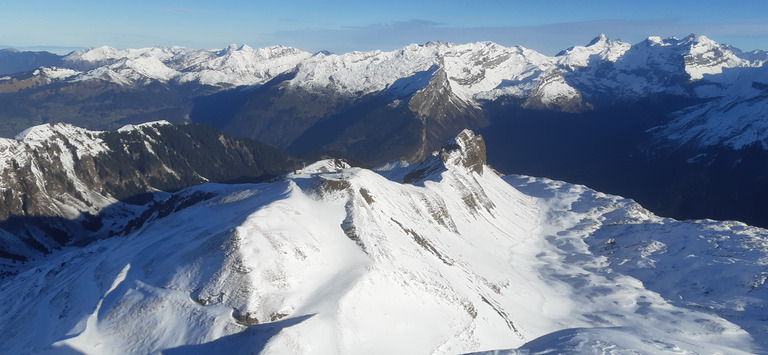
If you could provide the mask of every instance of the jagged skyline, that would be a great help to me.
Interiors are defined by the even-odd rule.
[[[73,48],[105,45],[121,48],[177,45],[195,48],[221,48],[233,43],[259,47],[277,44],[288,45],[312,51],[326,50],[337,53],[378,49],[389,50],[410,44],[438,40],[460,43],[489,40],[504,45],[520,45],[551,55],[574,44],[584,44],[600,33],[632,43],[651,35],[680,37],[693,33],[706,35],[719,42],[729,43],[743,50],[768,49],[767,2],[745,1],[733,4],[705,3],[690,1],[663,2],[659,1],[629,2],[592,1],[587,3],[560,0],[539,2],[445,1],[363,3],[336,0],[329,2],[292,1],[288,3],[261,3],[232,0],[214,3],[202,1],[177,1],[116,3],[79,0],[66,2],[32,1],[13,1],[3,5],[6,18],[0,25],[0,45],[28,49],[66,52]]]

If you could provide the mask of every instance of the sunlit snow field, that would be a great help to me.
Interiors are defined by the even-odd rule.
[[[187,196],[204,191],[210,198],[162,218],[155,219],[128,235],[99,241],[84,248],[67,248],[51,255],[34,268],[1,281],[4,298],[0,320],[3,352],[178,353],[258,352],[275,353],[457,353],[520,348],[535,352],[752,353],[766,350],[766,231],[736,222],[678,221],[657,217],[630,200],[599,193],[582,186],[526,176],[500,177],[487,166],[475,171],[465,155],[474,136],[467,132],[454,148],[418,166],[393,165],[386,171],[361,170],[332,160],[321,161],[274,183],[243,185],[204,184],[177,193]],[[408,184],[395,181],[409,172],[422,173]]]

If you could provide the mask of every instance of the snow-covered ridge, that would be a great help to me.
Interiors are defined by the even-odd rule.
[[[100,132],[86,129],[65,123],[57,123],[55,124],[46,124],[30,127],[18,134],[15,139],[21,143],[32,148],[43,146],[41,145],[52,143],[54,139],[61,138],[65,139],[74,146],[78,155],[95,155],[105,151],[107,149],[103,141],[99,138]]]
[[[117,129],[118,132],[139,131],[143,130],[145,128],[150,127],[168,125],[172,125],[169,121],[161,120],[159,121],[155,121],[138,124],[131,124],[125,125]]]
[[[706,75],[722,74],[723,69],[741,67],[759,67],[763,65],[768,58],[761,58],[749,55],[745,55],[739,50],[727,45],[719,44],[703,35],[697,37],[692,35],[685,39],[683,43],[690,43],[690,52],[685,56],[686,68],[686,72],[690,75],[692,80],[702,79]]]
[[[734,48],[716,43],[704,36],[690,36],[683,39],[653,37],[634,46],[617,40],[611,40],[601,34],[586,46],[572,47],[552,57],[521,47],[506,47],[490,42],[482,42],[463,44],[442,43],[414,44],[392,51],[355,52],[337,55],[318,54],[300,63],[296,77],[290,83],[300,87],[329,89],[349,95],[360,95],[384,90],[397,83],[397,87],[408,87],[403,82],[421,80],[421,74],[433,72],[436,65],[447,73],[452,92],[465,101],[471,102],[477,99],[493,99],[506,94],[526,98],[541,81],[552,77],[557,72],[563,72],[564,80],[548,88],[541,84],[543,97],[563,97],[579,100],[584,89],[599,91],[604,94],[619,91],[619,96],[636,97],[655,92],[685,93],[677,84],[662,81],[671,76],[685,77],[690,81],[700,80],[707,74],[720,74],[723,68],[763,66],[765,55],[743,55]],[[640,74],[648,70],[658,72],[658,79]],[[612,64],[612,70],[606,74],[606,63]]]
[[[440,173],[413,185],[332,160],[318,162],[280,181],[261,184],[231,185],[207,184],[182,191],[168,198],[204,197],[121,237],[97,241],[88,247],[54,254],[33,270],[0,280],[0,287],[11,296],[0,304],[0,332],[5,335],[4,349],[10,352],[223,353],[238,351],[275,353],[350,354],[375,351],[383,353],[456,353],[515,348],[562,353],[602,350],[648,353],[760,353],[766,351],[765,260],[768,250],[768,231],[730,222],[700,221],[681,222],[655,216],[632,201],[563,182],[520,176],[499,177],[489,166],[470,164],[481,157],[482,138],[466,130],[429,161]]]
[[[3,198],[0,207],[0,277],[32,266],[12,265],[10,261],[29,261],[60,248],[126,232],[142,222],[132,220],[147,208],[148,198],[164,195],[160,191],[177,189],[209,181],[228,181],[248,176],[255,179],[281,174],[296,164],[291,157],[258,143],[227,137],[211,128],[195,126],[171,126],[166,120],[126,126],[116,131],[92,131],[64,123],[47,124],[31,127],[12,139],[0,139],[0,192]]]

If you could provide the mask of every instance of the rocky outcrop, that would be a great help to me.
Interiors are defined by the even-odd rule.
[[[464,130],[446,144],[438,151],[434,152],[432,156],[410,169],[403,177],[403,182],[417,184],[429,179],[433,179],[437,180],[439,175],[452,167],[457,167],[463,169],[482,175],[486,161],[486,149],[485,142],[481,136],[476,134],[470,130]]]
[[[482,137],[469,130],[464,130],[456,137],[449,142],[441,151],[441,157],[444,163],[458,165],[482,175],[484,165],[486,165],[486,148],[485,143]]]

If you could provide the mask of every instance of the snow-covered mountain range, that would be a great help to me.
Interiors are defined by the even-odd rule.
[[[110,81],[123,85],[139,85],[154,81],[183,83],[190,82],[197,82],[204,85],[228,87],[261,84],[279,74],[292,69],[301,61],[311,56],[308,52],[296,48],[277,46],[255,49],[244,45],[239,47],[232,45],[224,49],[214,51],[189,49],[178,47],[161,47],[120,50],[109,47],[101,47],[73,52],[63,58],[65,67],[72,70],[53,70],[48,77],[77,81],[93,79]]]
[[[452,91],[463,100],[485,99],[503,95],[526,96],[539,84],[549,98],[568,94],[568,86],[591,87],[593,91],[622,89],[620,94],[637,96],[658,91],[683,92],[682,88],[668,87],[670,77],[681,77],[696,82],[707,76],[708,82],[728,68],[761,67],[768,58],[765,52],[744,53],[734,48],[716,43],[704,36],[690,36],[683,39],[651,37],[640,43],[632,45],[600,35],[587,45],[570,48],[553,57],[520,46],[506,47],[490,42],[462,44],[431,42],[424,45],[413,44],[398,50],[331,54],[324,52],[313,54],[296,48],[277,46],[256,49],[246,46],[233,46],[220,50],[196,50],[178,47],[160,47],[120,50],[108,46],[73,52],[63,58],[63,68],[47,68],[35,73],[51,80],[82,81],[92,79],[106,80],[125,85],[136,85],[152,81],[197,82],[207,85],[226,87],[263,84],[278,75],[296,69],[299,74],[291,80],[292,84],[307,87],[333,89],[346,94],[357,95],[381,91],[395,84],[398,80],[410,78],[437,65],[446,71]],[[542,76],[550,76],[554,72],[576,72],[578,77],[558,82],[565,86],[551,86],[538,78]],[[605,69],[605,63],[614,63],[612,77],[600,76],[600,81],[593,71],[580,71],[585,68]],[[398,83],[394,90],[409,90],[407,83]]]
[[[19,274],[0,279],[4,297],[0,310],[3,352],[13,353],[287,353],[459,353],[508,349],[564,353],[636,352],[645,353],[760,353],[766,351],[768,231],[739,223],[704,220],[683,222],[656,216],[630,200],[554,180],[515,175],[502,177],[485,164],[485,141],[465,130],[441,150],[417,165],[393,164],[375,171],[352,167],[337,160],[323,160],[269,183],[237,185],[206,184],[157,197],[175,206],[169,214],[156,211],[146,223],[124,235],[95,241],[84,247],[70,246],[42,258]]]
[[[633,45],[601,35],[587,45],[569,48],[552,57],[521,47],[506,47],[490,42],[459,44],[432,42],[422,45],[413,44],[394,51],[353,52],[344,54],[310,53],[296,48],[277,46],[256,49],[234,45],[221,50],[198,50],[176,47],[160,47],[122,50],[106,47],[77,51],[63,57],[59,67],[42,67],[26,75],[10,75],[0,79],[0,93],[33,87],[98,81],[134,88],[151,84],[176,85],[194,84],[209,87],[209,92],[236,87],[257,87],[288,73],[292,73],[285,86],[301,89],[315,94],[358,98],[375,93],[386,93],[395,105],[429,83],[434,76],[442,72],[446,76],[444,93],[464,106],[480,107],[485,102],[502,98],[518,100],[526,108],[576,112],[633,101],[652,95],[668,95],[705,100],[699,104],[672,113],[674,122],[658,131],[660,136],[682,145],[692,142],[706,146],[724,144],[736,148],[755,143],[766,145],[762,113],[754,107],[765,104],[766,71],[764,67],[768,54],[762,51],[746,53],[703,36],[692,35],[682,39],[652,37]]]

